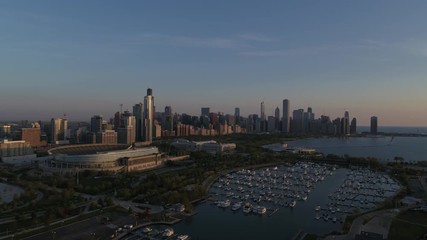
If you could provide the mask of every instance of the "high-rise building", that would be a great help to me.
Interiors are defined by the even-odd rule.
[[[276,107],[275,112],[275,130],[280,130],[280,111],[279,107]]]
[[[22,128],[21,131],[21,140],[25,140],[24,141],[29,143],[32,147],[40,147],[48,145],[46,141],[41,141],[41,131],[40,126],[37,122],[37,124],[33,124],[33,127],[31,128]]]
[[[122,127],[122,112],[116,112],[114,116],[114,129],[118,130],[117,129]]]
[[[174,125],[173,118],[172,110],[171,106],[167,106],[165,107],[164,122],[163,124],[164,130],[170,131],[173,131],[173,123]]]
[[[349,113],[350,112],[346,111],[345,110],[344,117],[342,120],[342,129],[341,131],[343,135],[349,135],[350,133],[350,120]]]
[[[172,110],[171,106],[165,106],[165,115],[172,115]]]
[[[67,119],[57,118],[52,118],[51,121],[51,143],[55,144],[59,141],[63,141],[67,140],[68,136],[67,137],[68,127],[68,123]]]
[[[11,129],[12,129],[11,125],[2,125],[4,126],[0,126],[0,138],[9,138],[11,135],[11,131],[12,133]]]
[[[219,123],[219,117],[217,113],[211,113],[207,116],[209,116],[210,122],[213,126],[214,126]]]
[[[261,109],[260,114],[261,112],[260,117],[261,115],[260,122],[260,131],[262,132],[267,131],[267,123],[265,111],[265,104],[263,100],[260,105],[260,111]]]
[[[307,112],[304,112],[304,131],[307,132],[312,132],[313,129],[311,129],[311,124],[314,120],[314,114],[311,107],[308,107],[307,110]]]
[[[292,127],[292,132],[295,133],[299,134],[304,133],[304,111],[303,109],[293,110]]]
[[[98,132],[96,134],[96,143],[103,144],[117,144],[117,132],[113,130],[104,130],[106,131]]]
[[[378,132],[378,118],[376,116],[372,116],[370,120],[370,133],[373,134],[377,134]]]
[[[235,123],[239,125],[240,123],[241,125],[240,120],[240,108],[237,107],[236,106],[234,115],[235,119]]]
[[[98,133],[96,132],[100,132],[104,129],[102,127],[103,123],[103,119],[102,116],[98,115],[96,115],[91,118],[91,132]]]
[[[201,110],[201,116],[209,116],[210,112],[210,108],[208,107],[202,107]]]
[[[276,118],[272,116],[270,116],[268,117],[267,126],[267,131],[270,132],[274,132],[276,128]]]
[[[357,132],[357,122],[356,118],[353,118],[350,125],[350,134],[356,134]]]
[[[236,124],[236,120],[234,115],[227,114],[225,117],[226,121],[229,126],[234,126]]]
[[[135,117],[135,123],[136,121],[135,129],[135,133],[136,141],[142,141],[143,139],[143,128],[144,110],[143,105],[142,103],[138,103],[133,106],[133,114]]]
[[[147,96],[145,96],[144,101],[144,125],[143,123],[144,131],[144,141],[148,142],[152,142],[153,137],[154,125],[154,97],[152,94],[152,89],[148,87],[147,92]]]
[[[241,117],[240,116],[240,108],[236,107],[235,110],[235,114],[233,115],[237,118]]]
[[[287,133],[291,132],[290,131],[290,104],[288,99],[284,99],[283,102],[283,113],[282,126],[282,132]]]
[[[136,121],[135,116],[134,116],[128,112],[125,112],[122,116],[122,122],[117,130],[118,143],[129,144],[133,144],[136,140],[135,131],[136,125]]]
[[[265,109],[265,104],[263,100],[260,105],[261,121],[265,121],[266,120]]]

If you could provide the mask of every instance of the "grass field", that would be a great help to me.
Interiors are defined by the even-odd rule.
[[[423,235],[427,233],[427,213],[416,212],[412,211],[407,211],[398,215],[393,221],[391,225],[389,234],[388,239],[390,240],[413,239],[422,239]]]

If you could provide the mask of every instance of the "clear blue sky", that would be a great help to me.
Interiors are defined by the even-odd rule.
[[[45,120],[67,113],[69,120],[89,120],[92,115],[99,114],[109,117],[124,103],[124,109],[131,109],[132,105],[143,100],[147,87],[153,88],[156,108],[163,111],[165,105],[171,105],[174,112],[200,114],[200,107],[210,106],[212,111],[234,113],[234,107],[241,107],[241,114],[259,113],[261,100],[265,101],[267,114],[271,115],[284,98],[290,99],[292,109],[312,107],[317,116],[324,114],[334,117],[342,116],[346,109],[363,124],[368,124],[370,115],[378,115],[380,125],[427,126],[427,1],[374,1],[370,0],[336,1],[151,1],[42,1],[24,1],[6,0],[0,3],[0,120],[40,119]]]

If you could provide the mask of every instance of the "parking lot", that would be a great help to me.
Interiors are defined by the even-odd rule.
[[[126,231],[126,229],[122,226],[127,225],[135,225],[136,218],[132,216],[124,213],[113,212],[111,213],[107,213],[78,222],[51,230],[25,239],[32,240],[61,239],[68,240],[102,239],[110,239],[112,235],[121,231]],[[109,218],[109,221],[106,219]]]

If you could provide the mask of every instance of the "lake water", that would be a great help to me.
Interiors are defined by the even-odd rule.
[[[427,137],[351,137],[347,138],[312,138],[288,142],[288,147],[307,147],[316,149],[316,151],[321,152],[326,155],[329,154],[333,154],[342,156],[346,154],[356,157],[373,157],[387,161],[393,161],[395,156],[403,157],[405,161],[420,161],[427,160],[427,155],[425,148],[427,145]]]
[[[221,208],[210,202],[204,203],[196,207],[197,214],[190,218],[188,218],[174,226],[175,232],[189,234],[192,239],[201,239],[205,240],[216,239],[290,239],[301,230],[305,232],[317,234],[325,234],[335,230],[339,231],[342,227],[340,220],[333,222],[331,216],[340,216],[339,220],[345,216],[344,211],[349,212],[350,208],[346,210],[340,205],[335,205],[338,200],[331,200],[344,185],[346,189],[353,189],[346,181],[351,171],[349,169],[339,168],[332,175],[326,174],[324,180],[315,183],[306,201],[299,200],[294,208],[274,205],[270,202],[265,202],[259,203],[270,208],[275,208],[279,210],[272,215],[268,214],[246,214],[241,210],[233,211],[229,208]],[[340,211],[335,213],[328,212],[328,206],[342,207]],[[359,199],[345,200],[352,204],[356,203],[356,207],[351,207],[351,210],[357,207]],[[381,177],[380,174],[369,173],[374,178]],[[220,191],[215,188],[211,188],[210,193],[216,195],[213,193]],[[322,211],[315,211],[316,206],[322,206]],[[330,217],[328,221],[323,219],[326,214]],[[380,189],[383,187],[376,184],[375,189]],[[344,201],[339,200],[339,204],[344,204]],[[305,176],[313,176],[313,174],[309,173]],[[315,217],[319,215],[323,217],[319,219]],[[395,192],[388,192],[389,196]],[[369,205],[362,203],[363,207]],[[296,179],[301,179],[299,174]],[[346,195],[351,197],[351,192]],[[220,183],[217,181],[213,186]],[[398,184],[393,186],[399,188]],[[239,201],[233,199],[232,202]],[[262,169],[256,171],[265,171]],[[381,193],[385,196],[387,193]],[[245,203],[249,200],[243,200]],[[310,167],[307,169],[314,169]]]
[[[427,134],[427,127],[406,127],[386,126],[379,126],[378,129],[379,132],[390,133],[413,134]],[[359,132],[370,132],[370,127],[368,126],[361,126],[357,128],[358,133]]]

